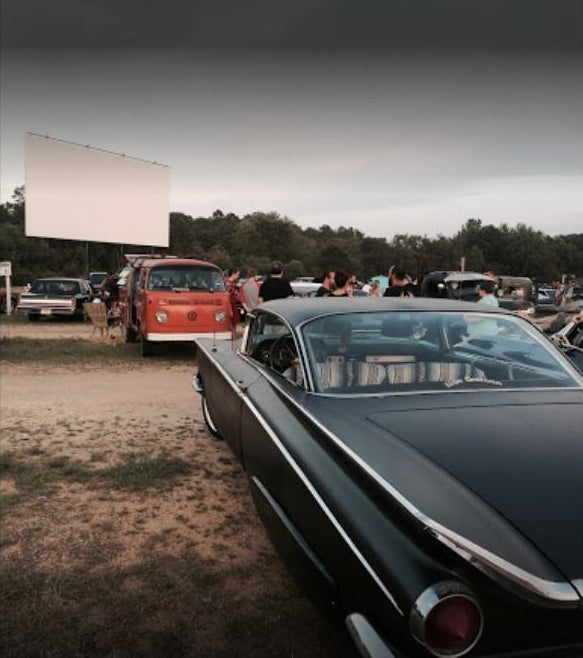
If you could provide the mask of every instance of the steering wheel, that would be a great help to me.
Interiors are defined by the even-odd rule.
[[[270,367],[271,367],[279,372],[283,372],[288,368],[293,365],[297,357],[294,341],[290,334],[286,334],[275,339],[270,348],[269,363]]]

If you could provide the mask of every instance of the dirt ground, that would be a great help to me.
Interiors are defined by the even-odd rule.
[[[3,520],[2,534],[12,540],[2,545],[2,561],[24,557],[45,569],[61,570],[86,565],[91,555],[113,567],[125,567],[157,554],[175,558],[189,550],[215,569],[228,569],[230,574],[244,573],[240,582],[232,575],[224,597],[239,593],[242,608],[255,606],[259,596],[275,601],[273,615],[295,614],[294,633],[268,640],[274,621],[256,629],[260,648],[252,653],[257,656],[356,656],[345,633],[320,616],[287,575],[256,516],[243,472],[226,445],[210,436],[203,425],[198,397],[191,388],[194,360],[178,362],[155,358],[133,365],[42,368],[34,365],[3,363],[1,371],[0,404],[3,454],[24,455],[42,465],[63,458],[73,463],[101,469],[116,465],[129,456],[173,456],[192,464],[192,471],[163,492],[102,490],[77,481],[60,481],[57,491],[27,508],[23,502],[18,513]],[[91,338],[91,325],[72,321],[2,325],[2,335],[36,338]],[[207,644],[202,652],[193,647],[191,655],[244,655],[222,646],[220,622],[215,621],[216,652]],[[11,495],[17,488],[11,477],[1,479],[0,492]],[[155,650],[139,655],[159,655]],[[277,601],[285,601],[278,612]]]

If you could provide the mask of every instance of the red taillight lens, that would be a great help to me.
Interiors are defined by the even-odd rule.
[[[464,653],[475,644],[480,635],[482,624],[482,619],[480,611],[475,602],[464,596],[457,596],[453,595],[439,602],[431,609],[425,621],[425,629],[424,638],[428,649],[439,656],[458,656]]]
[[[455,658],[463,655],[472,649],[478,641],[482,632],[483,620],[481,611],[471,591],[461,583],[453,581],[439,582],[423,591],[412,606],[410,617],[410,628],[414,637],[434,655],[440,658]]]

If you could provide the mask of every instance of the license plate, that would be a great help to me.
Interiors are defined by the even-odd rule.
[[[51,309],[43,308],[45,309],[41,309],[40,313],[42,314],[40,315],[51,315]]]

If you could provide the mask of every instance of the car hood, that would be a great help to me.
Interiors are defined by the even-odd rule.
[[[532,573],[538,570],[537,564],[524,562],[523,548],[512,547],[513,537],[520,536],[520,545],[533,545],[571,581],[583,578],[583,406],[580,394],[564,393],[566,401],[570,395],[573,402],[537,403],[535,394],[531,404],[476,405],[404,408],[386,411],[387,403],[358,401],[360,422],[350,421],[345,402],[338,405],[333,415],[327,409],[325,424],[376,476],[389,484],[428,517]],[[363,427],[369,430],[363,438]]]

